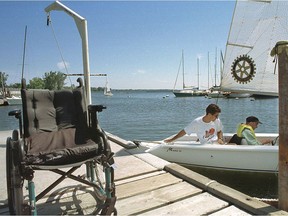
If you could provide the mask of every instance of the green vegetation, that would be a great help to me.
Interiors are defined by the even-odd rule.
[[[43,79],[44,83],[44,87],[45,89],[54,90],[58,90],[63,89],[65,78],[66,80],[66,75],[64,73],[60,72],[54,72],[50,71],[49,73],[46,72]]]
[[[66,76],[64,73],[57,71],[59,72],[53,71],[55,72],[51,71],[45,73],[43,78],[35,77],[30,80],[28,85],[28,81],[27,83],[27,88],[40,89],[59,90],[64,88]],[[4,72],[1,72],[0,70],[0,77],[1,77],[0,81],[0,85],[1,87],[3,86],[11,88],[21,88],[21,83],[16,83],[8,85],[7,84],[7,80],[9,76],[9,75]]]
[[[92,86],[91,91],[102,91],[103,92],[104,91],[104,87],[96,87],[98,88],[93,87]]]
[[[67,75],[61,72],[53,71],[49,71],[51,72],[46,72],[43,77],[44,78],[35,77],[28,81],[27,79],[27,88],[34,89],[40,89],[59,90],[64,88],[68,89],[75,88],[75,87],[74,83],[71,87],[64,86]],[[3,87],[9,88],[20,89],[21,87],[21,83],[16,83],[8,85],[7,86],[7,82],[9,75],[4,72],[0,72],[0,87],[5,86]],[[92,87],[91,90],[94,91],[104,91],[104,87]]]
[[[45,83],[44,85],[44,80],[40,78],[36,77],[32,78],[29,82],[29,87],[32,89],[44,89]]]

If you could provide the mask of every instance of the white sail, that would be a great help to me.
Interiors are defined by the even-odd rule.
[[[261,95],[274,96],[278,96],[278,71],[273,61],[274,59],[269,55],[272,49],[278,41],[284,40],[288,40],[288,17],[287,13],[288,7],[288,1],[283,1],[279,0],[275,1],[262,0],[257,1],[247,0],[236,1],[235,9],[227,42],[224,63],[223,74],[221,82],[221,89],[225,91],[232,91],[243,92]]]
[[[112,96],[113,94],[110,87],[108,83],[108,79],[106,75],[106,82],[104,90],[104,95],[107,96]]]

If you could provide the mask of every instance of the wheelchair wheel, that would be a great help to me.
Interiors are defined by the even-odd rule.
[[[8,203],[10,214],[13,215],[23,214],[23,200],[24,202],[23,193],[23,180],[20,173],[20,164],[18,163],[19,159],[17,159],[18,152],[13,148],[14,141],[10,138],[9,137],[7,140],[6,147],[6,171],[7,191]],[[14,138],[15,133],[12,137]]]

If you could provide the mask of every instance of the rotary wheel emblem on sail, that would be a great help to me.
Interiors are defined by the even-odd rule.
[[[251,81],[255,75],[256,71],[256,68],[253,60],[250,56],[246,55],[240,55],[240,56],[236,58],[232,65],[232,71],[231,73],[235,80],[240,83],[243,84]]]

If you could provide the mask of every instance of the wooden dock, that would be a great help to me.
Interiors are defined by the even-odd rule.
[[[229,215],[288,215],[286,211],[281,211],[267,204],[232,189],[183,167],[163,160],[148,153],[142,152],[126,141],[113,135],[109,135],[115,156],[116,167],[115,172],[115,179],[117,200],[116,207],[119,215]],[[91,188],[81,186],[79,183],[69,179],[66,179],[49,194],[37,202],[38,215],[56,215],[60,214],[69,215],[75,215],[92,214],[95,209],[96,202],[91,192]],[[5,215],[9,214],[7,204],[6,186],[5,165],[5,146],[6,138],[11,135],[11,131],[2,131],[0,134],[0,157],[2,162],[0,165],[1,172],[0,173],[1,188],[0,193],[0,214]],[[43,186],[41,182],[45,181],[45,185],[49,182],[54,180],[58,176],[46,171],[40,171],[35,173],[35,178],[36,192],[42,191]],[[75,188],[81,189],[76,192]],[[84,171],[85,167],[81,170]]]

